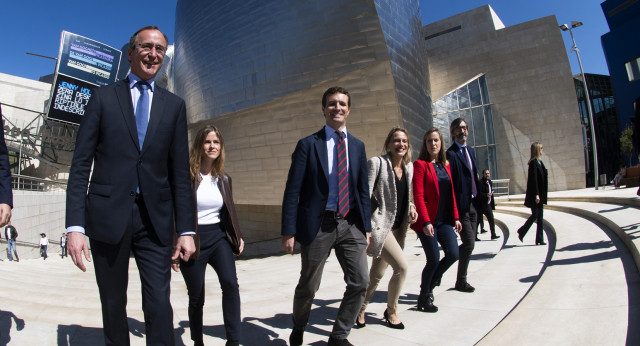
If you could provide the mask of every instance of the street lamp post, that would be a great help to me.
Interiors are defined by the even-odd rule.
[[[572,21],[570,26],[566,24],[559,26],[560,29],[564,31],[569,31],[572,41],[573,45],[571,51],[576,53],[582,78],[583,78],[587,108],[588,115],[590,124],[590,130],[592,142],[593,159],[594,169],[594,177],[595,189],[598,190],[598,161],[596,145],[596,140],[594,126],[594,121],[589,92],[586,79],[580,57],[579,52],[574,37],[572,33],[572,29],[583,25],[583,23],[578,21]]]

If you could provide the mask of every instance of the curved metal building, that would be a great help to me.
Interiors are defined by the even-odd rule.
[[[225,137],[227,153],[227,167],[236,182],[235,197],[241,212],[255,216],[255,229],[279,230],[279,210],[291,156],[297,140],[320,129],[324,122],[321,111],[321,95],[329,86],[339,85],[347,88],[352,96],[352,107],[348,125],[349,131],[365,142],[368,156],[377,155],[391,126],[403,126],[409,130],[415,149],[425,131],[432,123],[427,59],[418,0],[330,0],[321,2],[293,0],[271,1],[251,0],[243,1],[179,0],[176,8],[175,49],[172,72],[174,92],[186,100],[191,132],[206,123],[212,123],[220,128]]]

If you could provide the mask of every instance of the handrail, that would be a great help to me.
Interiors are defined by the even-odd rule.
[[[12,189],[15,190],[29,191],[48,192],[57,192],[66,193],[67,182],[66,182],[29,176],[17,174],[12,174],[11,181]]]
[[[507,196],[507,199],[510,200],[509,196],[510,194],[509,186],[510,182],[510,179],[494,179],[496,180],[492,180],[492,181],[494,196]]]

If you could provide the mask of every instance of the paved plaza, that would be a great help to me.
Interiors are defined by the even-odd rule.
[[[409,262],[409,273],[400,298],[399,315],[405,325],[405,330],[389,329],[381,320],[386,304],[386,286],[391,273],[389,269],[367,311],[365,328],[352,331],[349,340],[356,345],[568,345],[640,345],[640,253],[640,199],[635,194],[636,188],[614,190],[608,187],[603,190],[586,189],[550,193],[548,206],[545,212],[547,246],[534,246],[535,230],[529,232],[521,244],[515,232],[531,211],[522,206],[523,195],[500,199],[495,213],[502,238],[491,242],[488,233],[479,236],[469,269],[469,281],[477,290],[471,294],[454,291],[455,266],[445,274],[441,286],[435,289],[435,304],[441,309],[434,314],[415,311],[421,272],[425,264],[424,253],[413,231],[409,231],[405,252]],[[49,260],[29,259],[18,262],[0,261],[0,345],[98,345],[102,343],[100,303],[92,265],[85,274],[76,269],[68,258],[61,259],[52,243]],[[300,268],[300,255],[277,255],[265,257],[240,258],[237,263],[242,302],[243,330],[242,345],[287,345],[291,324],[292,299]],[[304,336],[304,344],[323,345],[328,338],[344,288],[341,268],[332,254],[327,262],[320,290],[316,296],[309,325]],[[206,345],[224,345],[224,329],[221,310],[221,294],[215,273],[210,267],[207,273],[204,329]],[[186,290],[181,274],[174,273],[172,279],[172,302],[174,309],[174,329],[178,345],[190,345]],[[145,345],[145,335],[137,268],[131,261],[128,312],[132,345]]]

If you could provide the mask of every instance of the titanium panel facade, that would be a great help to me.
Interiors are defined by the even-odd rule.
[[[280,206],[291,155],[298,140],[319,130],[324,124],[321,108],[321,96],[328,87],[341,85],[351,92],[352,105],[347,126],[349,131],[365,143],[368,157],[379,154],[388,131],[395,126],[403,126],[409,129],[415,152],[423,133],[432,124],[426,48],[422,34],[418,0],[392,0],[306,1],[285,0],[277,2],[250,0],[242,2],[178,0],[176,12],[175,47],[170,74],[174,92],[185,99],[191,135],[206,123],[219,127],[225,139],[226,167],[234,182],[234,194],[244,234],[254,246],[269,247],[264,241],[274,239],[273,248],[279,252]]]

